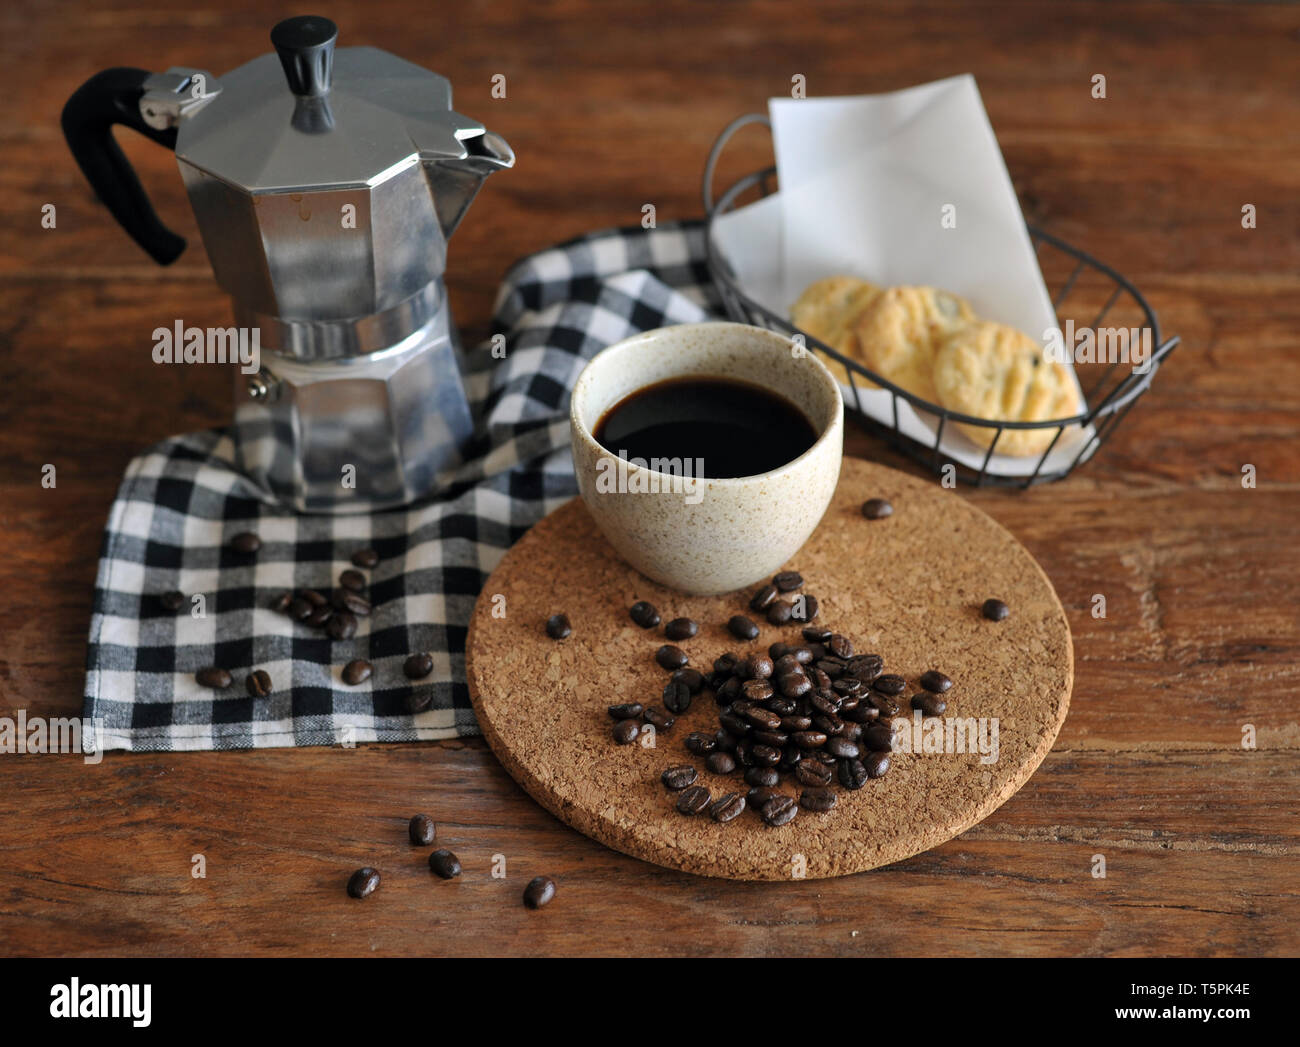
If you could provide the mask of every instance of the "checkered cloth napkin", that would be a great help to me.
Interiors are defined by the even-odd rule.
[[[486,345],[466,353],[465,383],[475,420],[475,435],[464,464],[435,495],[401,510],[355,516],[298,515],[272,502],[236,469],[230,434],[219,429],[165,439],[130,462],[109,515],[95,589],[84,706],[86,749],[189,750],[424,740],[479,733],[465,685],[464,642],[475,598],[507,548],[541,517],[577,492],[568,447],[568,394],[585,361],[607,345],[648,328],[702,320],[720,311],[704,262],[703,227],[696,223],[596,233],[525,258],[507,273],[494,312],[494,331],[507,337],[505,359],[494,359]],[[354,552],[367,546],[379,552],[367,594],[374,607],[350,641],[334,641],[268,607],[287,588],[333,588]],[[205,616],[165,610],[159,596],[169,591],[204,595]],[[401,672],[407,655],[424,651],[433,656],[434,674],[413,684]],[[193,674],[208,665],[227,668],[236,682],[223,692],[198,685]],[[341,683],[340,668],[355,657],[374,664],[372,679],[352,688]],[[243,679],[254,667],[268,671],[274,688],[270,697],[248,698]],[[228,547],[232,535],[253,530],[263,542],[256,556],[239,556]]]

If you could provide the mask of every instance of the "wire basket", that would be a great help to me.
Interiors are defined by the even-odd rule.
[[[1040,422],[1007,422],[974,417],[944,408],[898,386],[791,324],[747,295],[714,238],[714,220],[735,209],[737,200],[755,186],[766,197],[777,171],[774,165],[740,178],[714,202],[711,185],[722,150],[738,130],[753,123],[771,127],[767,117],[749,113],[725,127],[708,153],[703,182],[708,268],[726,310],[733,319],[802,339],[810,350],[841,365],[848,379],[845,408],[858,423],[913,459],[942,474],[977,486],[1025,487],[1061,479],[1094,455],[1147,389],[1163,361],[1179,342],[1176,336],[1162,340],[1157,317],[1140,292],[1115,270],[1047,232],[1029,225],[1028,229],[1062,332],[1072,320],[1075,328],[1097,330],[1108,317],[1124,328],[1149,329],[1152,349],[1149,364],[1075,363],[1086,408],[1072,417]],[[1050,431],[1050,442],[1027,472],[989,471],[1003,433],[1010,430]],[[991,443],[980,460],[979,446],[973,442],[964,462],[942,449],[944,433],[952,423],[992,432]],[[891,409],[882,420],[863,409],[864,394],[874,386],[889,392]],[[932,440],[900,429],[900,400],[907,402],[932,433]],[[1049,469],[1048,460],[1066,432],[1077,425],[1083,433],[1077,454],[1060,456]]]

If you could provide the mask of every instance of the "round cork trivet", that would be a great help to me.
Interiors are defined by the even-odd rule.
[[[991,518],[941,486],[857,459],[845,459],[837,494],[816,532],[791,563],[821,604],[817,623],[850,637],[857,653],[876,653],[909,684],[901,699],[910,751],[894,751],[890,772],[852,793],[833,783],[838,805],[827,814],[804,810],[788,825],[771,829],[750,809],[726,824],[679,814],[659,775],[669,766],[692,763],[714,797],[747,789],[739,775],[716,776],[682,746],[687,733],[718,728],[716,704],[707,690],[651,746],[614,744],[607,706],[632,701],[658,706],[668,674],[653,661],[664,630],[638,628],[627,615],[634,601],[650,600],[666,622],[682,615],[700,622],[699,635],[679,644],[703,673],[721,653],[764,650],[775,641],[799,642],[798,627],[773,627],[754,614],[762,632],[754,643],[739,643],[724,627],[732,614],[748,614],[749,591],[706,597],[683,595],[649,581],[619,560],[577,498],[541,520],[507,553],[479,596],[467,638],[467,676],[477,718],[494,753],[528,793],[562,821],[610,847],[661,865],[705,875],[750,880],[827,877],[855,873],[906,858],[950,839],[983,819],[1015,793],[1047,754],[1066,716],[1073,675],[1072,643],[1066,616],[1047,577],[1025,548]],[[955,680],[939,723],[953,724],[946,737],[916,727],[908,703],[921,673],[934,667]],[[555,612],[569,616],[573,634],[559,642],[545,636],[544,621]],[[862,517],[859,506],[869,497],[887,498],[894,515],[875,522]],[[984,620],[979,607],[990,596],[1006,601],[1012,613],[1001,623]],[[780,791],[798,795],[794,776],[783,776]]]

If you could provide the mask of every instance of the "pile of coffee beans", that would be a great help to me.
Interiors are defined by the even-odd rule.
[[[352,873],[347,882],[346,890],[349,896],[359,899],[367,898],[377,890],[381,883],[381,874],[373,867],[365,866]],[[530,909],[538,909],[550,902],[556,895],[556,884],[550,877],[538,876],[528,883],[523,893],[523,904]],[[429,854],[428,864],[431,874],[446,880],[458,878],[463,870],[458,857],[447,848],[439,848]],[[431,846],[437,838],[437,825],[428,814],[418,813],[408,821],[408,839],[413,846]]]
[[[820,611],[816,598],[803,592],[804,579],[797,571],[783,571],[752,595],[748,606],[774,625],[803,624],[793,642],[778,641],[765,648],[742,653],[729,651],[716,658],[707,674],[690,667],[688,653],[672,643],[659,647],[653,656],[659,666],[672,674],[662,693],[662,710],[648,702],[626,701],[608,707],[614,741],[630,745],[649,724],[657,731],[667,731],[704,691],[711,694],[718,710],[716,729],[692,731],[683,746],[715,775],[740,774],[745,787],[715,797],[698,780],[698,771],[690,762],[668,768],[660,777],[665,788],[677,794],[676,807],[680,814],[730,822],[749,807],[770,827],[788,824],[803,810],[826,813],[837,806],[836,786],[853,792],[889,772],[893,730],[889,721],[905,712],[901,698],[908,686],[902,676],[887,672],[880,654],[857,652],[850,637],[812,623]],[[953,680],[937,670],[928,670],[919,679],[920,690],[909,703],[925,716],[941,715]],[[737,613],[725,625],[735,638],[752,642],[761,630],[751,618]],[[674,618],[665,629],[666,639],[687,640],[699,633],[697,622]],[[642,600],[628,612],[637,624],[650,629],[661,620],[656,608]],[[793,784],[795,792],[781,792],[783,782]],[[876,519],[889,514],[876,508]]]

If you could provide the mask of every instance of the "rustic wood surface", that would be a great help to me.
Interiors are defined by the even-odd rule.
[[[708,143],[726,121],[787,90],[795,73],[818,95],[881,91],[968,70],[975,73],[1028,217],[1116,265],[1138,284],[1183,344],[1103,454],[1067,482],[1025,493],[962,492],[1022,539],[1056,584],[1074,631],[1077,676],[1070,714],[1054,750],[1023,790],[984,823],[939,848],[891,867],[833,882],[736,884],[668,872],[615,853],[563,827],[517,788],[480,742],[185,755],[111,754],[91,768],[74,756],[0,756],[0,952],[8,954],[1294,954],[1300,950],[1300,717],[1296,710],[1300,632],[1300,274],[1300,9],[1281,5],[1055,3],[587,4],[329,3],[346,42],[380,45],[450,76],[458,106],[506,136],[521,163],[486,189],[451,247],[450,291],[463,327],[482,330],[501,271],[517,256],[595,227],[636,222],[646,202],[665,220],[698,215],[698,177]],[[270,24],[289,10],[243,0],[175,6],[20,0],[0,12],[0,72],[9,101],[0,117],[0,420],[5,452],[0,462],[0,715],[67,716],[80,710],[86,634],[101,528],[120,473],[136,450],[169,434],[227,421],[230,377],[216,368],[158,368],[147,352],[158,317],[224,325],[229,307],[213,282],[171,156],[141,139],[123,142],[163,213],[193,244],[172,269],[157,271],[97,206],[60,140],[58,110],[87,75],[109,65],[202,66],[219,73],[266,49]],[[407,815],[431,812],[468,870],[456,884],[434,884],[402,840]],[[359,909],[340,889],[348,871],[368,861],[389,873],[382,892]],[[518,904],[524,882],[541,871],[560,882],[560,898],[541,914]],[[768,162],[769,145],[756,130],[739,138],[724,178]],[[850,452],[900,464],[861,434]],[[489,98],[493,74],[506,74],[507,99]],[[41,229],[40,208],[57,205],[57,230]],[[58,488],[41,488],[43,464],[57,464]],[[1107,75],[1107,99],[1089,95],[1095,73]],[[1258,228],[1242,229],[1242,205],[1257,207]],[[487,875],[496,854],[506,857],[506,879]],[[1242,749],[1243,726],[1254,725],[1258,747]],[[1094,594],[1107,597],[1106,618],[1092,616]],[[190,875],[196,854],[206,857],[206,879]]]

